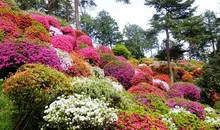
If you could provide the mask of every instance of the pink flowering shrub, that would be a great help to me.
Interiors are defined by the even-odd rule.
[[[117,56],[117,59],[120,61],[124,62],[129,63],[127,59],[126,59],[122,56]]]
[[[151,69],[152,68],[150,68],[147,66],[138,66],[137,68],[144,72],[149,74],[152,75],[153,75],[153,73]]]
[[[49,31],[50,27],[49,23],[45,17],[45,16],[40,15],[36,14],[32,14],[31,17],[35,20],[39,22]]]
[[[170,99],[167,102],[167,103],[170,108],[174,108],[175,106],[179,106],[184,108],[185,109],[189,111],[193,114],[195,114],[201,119],[205,119],[205,112],[204,108],[200,103],[191,101],[190,100],[186,100],[181,98],[177,98],[173,99],[174,98]]]
[[[109,54],[114,55],[114,54],[111,49],[106,46],[102,45],[101,47],[100,45],[98,49],[102,52],[100,53],[105,53]]]
[[[0,2],[0,8],[9,8],[11,7],[7,4],[1,1]]]
[[[165,98],[163,91],[149,84],[145,83],[140,83],[137,85],[133,86],[130,88],[129,88],[128,92],[132,93],[130,94],[145,96],[151,94],[157,96],[161,96],[159,97]]]
[[[153,86],[154,86],[166,92],[169,90],[169,85],[165,82],[161,80],[157,79],[153,79]]]
[[[118,115],[118,120],[119,121],[115,122],[115,126],[114,129],[117,130],[153,130],[151,129],[158,130],[166,130],[168,129],[166,125],[165,125],[160,117],[159,119],[157,118],[148,116],[147,114],[143,115],[136,113],[128,114],[124,112],[123,112]]]
[[[50,26],[53,26],[59,29],[60,29],[60,23],[59,22],[55,17],[51,16],[45,16],[45,17],[48,22]]]
[[[49,47],[37,45],[33,43],[29,43],[21,41],[20,43],[8,43],[10,42],[0,44],[0,76],[1,78],[5,76],[10,72],[15,72],[17,68],[24,64],[33,63],[37,63],[47,65],[56,69],[61,70],[61,67],[58,56],[56,54],[55,50],[49,48]]]
[[[104,71],[106,76],[112,76],[116,78],[126,89],[128,89],[132,86],[129,81],[131,80],[134,75],[134,70],[130,64],[123,62],[114,60],[112,61],[111,61],[107,64],[104,66]]]
[[[155,76],[154,75],[154,79],[159,79],[167,83],[167,84],[171,84],[171,81],[168,75],[166,74],[159,74]]]
[[[135,74],[130,81],[130,82],[132,85],[136,85],[142,82],[145,83],[151,84],[152,86],[152,83],[153,79],[151,75],[150,75],[146,73],[140,72],[136,74]]]
[[[77,38],[83,35],[87,35],[85,33],[79,30],[74,30],[75,34],[76,34],[76,38]]]
[[[53,36],[50,41],[50,42],[53,46],[54,47],[60,49],[69,53],[72,51],[77,51],[78,49],[78,45],[76,39],[74,37],[67,35],[55,35],[57,36]]]
[[[61,30],[64,35],[69,35],[75,38],[76,38],[76,34],[73,28],[69,26],[64,26],[66,27],[62,27]]]
[[[167,92],[167,93],[170,98],[184,98],[184,97],[183,93],[178,90],[173,89]]]
[[[19,14],[20,22],[19,27],[22,29],[24,29],[31,26],[33,21],[33,20],[30,15],[26,14],[19,13],[21,14]]]
[[[89,47],[93,47],[93,45],[92,41],[90,37],[86,35],[83,35],[79,37],[78,36],[77,40],[79,44],[85,44],[89,46]]]
[[[194,85],[194,84],[182,82],[177,82],[179,83],[174,83],[170,88],[173,90],[177,90],[181,92],[184,96],[184,98],[186,98],[193,101],[197,101],[200,97],[200,91],[197,86]]]
[[[80,49],[78,53],[79,53],[79,55],[83,56],[85,60],[86,60],[90,61],[88,62],[97,66],[99,66],[100,62],[100,56],[98,52],[94,48],[88,47],[90,48],[86,48]]]

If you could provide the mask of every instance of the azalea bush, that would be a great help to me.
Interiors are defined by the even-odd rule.
[[[70,96],[62,96],[57,98],[57,100],[52,103],[48,106],[44,112],[45,116],[43,117],[46,122],[45,127],[49,128],[58,129],[71,129],[78,130],[87,129],[102,130],[108,125],[112,124],[116,121],[118,120],[117,113],[116,115],[117,110],[113,108],[108,107],[108,104],[105,103],[105,101],[98,99],[92,99],[89,97],[85,95],[74,94]]]
[[[74,29],[70,26],[64,26],[66,27],[62,27],[61,30],[64,35],[69,35],[75,38],[76,38],[76,34]]]
[[[141,67],[140,64],[137,68],[144,72],[149,74],[152,75],[153,73],[151,69],[151,68],[146,65],[142,65]]]
[[[55,49],[56,52],[59,58],[61,64],[62,70],[67,71],[65,70],[69,70],[67,69],[73,65],[73,61],[71,55],[68,53],[59,49]]]
[[[136,74],[135,74],[130,81],[130,82],[132,85],[136,85],[142,82],[143,83],[147,83],[152,85],[153,84],[153,80],[152,76],[146,73],[140,72]]]
[[[182,80],[186,82],[194,82],[194,79],[192,75],[188,73],[186,75],[185,73],[182,77]]]
[[[52,49],[44,45],[37,45],[28,41],[21,41],[18,43],[13,43],[7,42],[0,44],[0,68],[0,77],[4,77],[8,76],[9,72],[15,72],[17,68],[26,63],[26,64],[31,63],[39,63],[50,66],[50,67],[55,68],[58,70],[61,70],[60,62],[55,50]]]
[[[153,86],[154,86],[166,92],[169,91],[170,88],[168,84],[165,82],[161,80],[157,79],[153,79]]]
[[[19,69],[17,73],[6,80],[5,81],[3,85],[4,87],[3,91],[4,93],[9,99],[13,101],[15,108],[19,111],[16,115],[17,128],[22,129],[24,128],[29,129],[38,129],[43,120],[42,117],[42,111],[44,110],[45,106],[49,104],[51,102],[58,96],[62,95],[63,94],[69,94],[73,93],[70,82],[70,79],[67,77],[62,73],[54,69],[47,67],[43,65],[39,65],[35,64],[36,65],[25,65],[20,68]]]
[[[49,31],[50,27],[50,25],[48,21],[45,16],[40,15],[36,14],[32,14],[31,17],[32,18],[37,21],[41,23],[44,27],[46,29]]]
[[[89,47],[90,48],[84,48],[79,50],[78,54],[84,57],[84,59],[88,61],[88,63],[92,64],[93,65],[99,66],[100,62],[100,56],[98,52],[98,51],[93,48]]]
[[[60,23],[59,22],[55,17],[51,16],[45,16],[45,17],[48,22],[50,26],[53,26],[59,29],[60,29]]]
[[[83,35],[79,37],[78,36],[77,40],[79,44],[85,44],[90,47],[93,47],[92,39],[88,36],[87,35]]]
[[[160,74],[155,76],[154,75],[154,79],[158,79],[163,81],[167,83],[167,84],[171,84],[171,81],[168,75],[166,74]]]
[[[101,53],[100,56],[100,63],[99,67],[103,68],[103,67],[111,61],[118,59],[113,55],[109,54]]]
[[[106,46],[102,45],[103,46],[99,46],[98,50],[102,51],[100,52],[103,53],[114,55],[114,54],[111,49]]]

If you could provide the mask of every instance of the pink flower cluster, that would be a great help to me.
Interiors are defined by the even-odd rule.
[[[201,119],[205,119],[205,112],[204,108],[200,103],[191,101],[189,100],[187,100],[179,98],[177,99],[169,99],[167,102],[167,103],[170,108],[174,108],[175,106],[179,106],[184,108],[185,109],[189,111],[193,114],[195,114]]]
[[[6,39],[7,38],[19,38],[17,37],[21,36],[21,34],[19,30],[19,29],[16,24],[9,19],[5,18],[2,18],[0,21],[0,28],[4,31]]]
[[[162,90],[167,92],[169,89],[169,85],[165,82],[161,80],[157,79],[153,79],[153,86],[154,86],[161,89]]]
[[[132,78],[130,81],[130,82],[132,85],[136,85],[142,82],[145,83],[151,84],[152,86],[152,83],[153,79],[151,75],[148,74],[143,72],[138,72],[140,73],[136,73]]]
[[[117,59],[120,61],[124,62],[129,63],[127,59],[126,59],[122,56],[117,56]]]
[[[47,17],[41,16],[43,15],[32,14],[31,17],[35,20],[39,22],[49,31],[50,27],[50,25],[46,18]]]
[[[105,53],[109,54],[114,55],[114,54],[111,49],[106,46],[102,45],[103,46],[99,46],[99,50],[103,53]]]
[[[0,8],[9,8],[11,7],[7,4],[1,1],[0,2]]]
[[[62,27],[61,30],[64,35],[69,35],[75,38],[76,38],[76,34],[74,29],[73,28],[69,26],[64,26],[66,27]]]
[[[167,93],[170,98],[184,98],[184,97],[183,93],[178,90],[172,89],[173,90],[169,90]]]
[[[55,35],[57,36],[53,36],[50,41],[50,42],[53,46],[54,47],[60,49],[69,53],[72,51],[77,51],[78,49],[78,45],[76,39],[74,37],[67,35]]]
[[[186,98],[190,100],[197,101],[200,97],[200,91],[197,86],[194,85],[194,84],[183,82],[178,82],[180,83],[176,83],[171,86],[172,91],[173,90],[176,90],[181,92],[183,94],[184,98]]]
[[[78,36],[77,40],[79,44],[85,44],[89,46],[89,47],[93,47],[93,45],[92,41],[90,37],[86,35],[83,35],[79,37]]]
[[[134,70],[130,64],[128,63],[127,63],[120,61],[112,60],[114,61],[111,61],[107,64],[104,66],[104,69],[105,75],[109,76],[113,76],[114,77],[127,89],[128,89],[132,86],[129,81],[131,80],[134,75]]]
[[[93,64],[97,66],[99,66],[100,62],[100,56],[98,52],[94,48],[88,47],[89,48],[84,48],[80,50],[79,49],[79,53],[78,51],[79,55],[83,56],[85,59],[89,61],[89,63]]]
[[[59,22],[55,17],[51,16],[45,16],[46,20],[48,21],[49,25],[53,26],[59,29],[60,29],[60,23]]]
[[[123,112],[118,116],[118,120],[119,121],[115,122],[115,130],[153,130],[151,129],[160,130],[166,130],[168,129],[161,119],[157,119],[149,116],[145,114],[146,115],[142,115],[138,113],[136,113],[128,114],[124,112]]]

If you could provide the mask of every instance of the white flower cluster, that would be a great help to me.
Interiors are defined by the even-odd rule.
[[[75,129],[96,128],[105,127],[106,124],[110,124],[118,120],[117,114],[116,113],[117,109],[107,107],[108,103],[107,105],[104,101],[97,99],[91,99],[91,98],[84,95],[75,94],[70,96],[65,97],[65,96],[58,97],[58,100],[55,101],[48,106],[44,112],[46,115],[42,118],[48,123],[46,126],[54,128],[57,128],[61,126],[65,126],[66,127],[62,129],[72,130]],[[55,125],[53,127],[53,124],[57,124]]]
[[[170,115],[172,113],[178,113],[182,112],[187,114],[191,114],[190,111],[188,111],[185,109],[179,106],[175,106],[175,108],[172,108],[170,112],[169,111]]]
[[[113,81],[111,81],[113,80],[109,78],[105,78],[110,82],[108,83],[112,84],[112,87],[117,90],[122,91],[123,91],[123,87],[124,88],[120,83]]]
[[[215,109],[214,109],[211,107],[206,107],[204,108],[205,112],[210,113],[215,113],[216,112]]]
[[[92,75],[98,78],[104,78],[105,77],[104,70],[99,67],[95,66],[97,67],[91,67],[90,71]]]
[[[167,91],[170,89],[168,84],[165,82],[159,79],[153,79],[153,85],[159,85],[159,84],[163,85],[163,86],[166,90]]]
[[[50,26],[50,36],[63,35],[63,33],[57,28],[53,26]]]
[[[73,62],[71,56],[66,52],[56,48],[55,49],[60,61],[62,69],[64,70],[68,70],[69,67],[72,66]]]
[[[204,121],[209,124],[210,124],[214,127],[219,128],[220,126],[220,117],[216,115],[216,113],[215,109],[214,109],[210,107],[207,107],[203,109],[205,110],[207,115]]]
[[[178,130],[178,129],[173,121],[174,120],[166,115],[162,115],[162,120],[168,127],[169,125],[169,130]]]

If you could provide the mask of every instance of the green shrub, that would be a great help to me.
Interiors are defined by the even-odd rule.
[[[112,50],[116,56],[122,56],[127,59],[129,59],[131,55],[131,54],[128,50],[124,45],[116,45]]]
[[[113,88],[112,83],[108,80],[104,78],[105,79],[100,79],[95,77],[83,78],[74,77],[72,82],[74,90],[74,92],[80,94],[83,92],[88,95],[92,98],[94,99],[97,98],[102,99],[104,96],[106,101],[109,105],[110,107],[114,107],[125,110],[133,107],[138,104],[137,103],[132,95],[125,91],[120,91]]]
[[[44,109],[46,105],[47,105],[56,99],[56,97],[65,94],[73,93],[73,91],[70,84],[70,79],[67,77],[62,73],[54,69],[52,69],[43,65],[34,64],[32,65],[25,65],[20,68],[15,74],[6,80],[5,80],[3,84],[4,88],[3,91],[8,98],[12,100],[15,107],[18,111],[18,113],[16,116],[16,125],[17,129],[25,129],[30,130],[30,129],[34,130],[39,128],[41,122],[43,121],[42,116],[42,112]]]
[[[220,101],[219,101],[215,102],[215,103],[213,107],[215,109],[219,111],[220,111]]]

